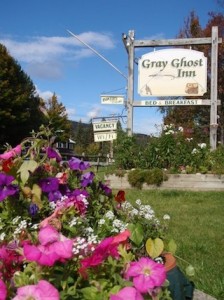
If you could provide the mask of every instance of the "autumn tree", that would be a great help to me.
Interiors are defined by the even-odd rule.
[[[35,92],[35,87],[33,83],[26,73],[22,70],[20,65],[16,61],[8,52],[5,46],[0,44],[0,149],[7,143],[14,146],[20,142],[24,138],[30,135],[31,130],[37,130],[43,121],[43,115],[39,109],[40,99]]]
[[[190,133],[194,135],[194,138],[198,139],[200,142],[208,140],[209,136],[210,120],[210,106],[191,106],[181,107],[175,106],[173,107],[166,107],[160,109],[164,116],[164,123],[167,124],[171,123],[176,125],[177,127],[181,126],[187,130],[186,134]],[[186,19],[183,27],[176,38],[188,38],[211,37],[213,26],[218,26],[219,33],[219,37],[224,38],[224,18],[223,14],[209,13],[209,20],[205,28],[201,27],[198,17],[194,11],[192,11],[187,19]],[[224,48],[223,43],[219,45],[218,64],[218,99],[224,100],[223,84],[224,80],[223,70],[224,66]],[[207,93],[202,97],[206,99],[210,99],[210,86],[211,64],[211,45],[195,45],[191,47],[195,50],[203,52],[208,59],[208,74]],[[224,142],[224,104],[218,107],[219,119],[218,118],[219,126],[218,131],[219,135],[218,139]]]

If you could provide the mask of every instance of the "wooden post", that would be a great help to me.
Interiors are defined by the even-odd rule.
[[[212,27],[212,36],[211,57],[211,90],[210,95],[211,99],[210,120],[210,144],[211,150],[215,150],[217,145],[217,126],[218,128],[217,119],[217,80],[218,60],[218,27]]]
[[[127,102],[127,132],[128,136],[132,136],[133,132],[133,108],[134,88],[134,32],[132,29],[130,32],[129,30],[128,38],[126,42],[126,44],[128,51],[128,83]]]

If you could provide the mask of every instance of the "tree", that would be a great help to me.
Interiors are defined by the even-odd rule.
[[[43,121],[44,116],[39,109],[40,99],[35,93],[35,87],[31,80],[21,68],[21,66],[16,62],[14,58],[10,56],[5,46],[0,44],[0,116],[0,149],[7,143],[14,146],[20,142],[24,138],[28,136],[32,130],[37,130]]]
[[[68,119],[68,115],[67,115],[65,106],[61,103],[59,103],[56,94],[54,93],[52,97],[48,99],[48,101],[44,103],[45,108],[48,116],[49,122],[49,124],[55,134],[57,134],[59,140],[62,141],[66,141],[71,137],[72,125],[70,121]]]
[[[171,123],[176,125],[176,127],[181,126],[193,132],[194,137],[199,139],[200,142],[208,140],[209,135],[210,113],[210,106],[195,106],[177,107],[162,108],[161,111],[164,115],[164,123],[167,124]],[[211,37],[212,26],[218,26],[219,32],[219,37],[224,38],[224,18],[223,14],[209,13],[209,19],[207,24],[204,29],[201,27],[198,16],[193,10],[185,21],[184,26],[179,33],[178,38],[188,38]],[[218,98],[223,103],[224,98],[224,90],[223,86],[224,78],[223,72],[224,64],[224,47],[223,43],[219,45],[218,68]],[[210,78],[211,68],[210,70],[211,62],[211,45],[196,45],[192,47],[195,50],[203,52],[208,59],[208,85],[207,83],[208,90],[204,97],[205,98],[210,99]],[[224,142],[224,103],[218,107],[219,120],[218,139]]]

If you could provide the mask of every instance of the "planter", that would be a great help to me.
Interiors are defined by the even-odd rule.
[[[143,189],[170,189],[185,190],[206,191],[213,190],[220,191],[224,191],[224,175],[207,174],[203,174],[197,173],[199,174],[167,174],[168,180],[161,182],[163,183],[159,186],[143,184]],[[132,188],[127,179],[127,173],[123,177],[119,177],[114,175],[105,176],[105,180],[110,187],[114,189],[132,189]]]

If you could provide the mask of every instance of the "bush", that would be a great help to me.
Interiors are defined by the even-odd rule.
[[[153,169],[144,171],[144,182],[148,185],[155,185],[160,186],[164,179],[163,171],[161,169],[157,168]]]
[[[222,145],[221,145],[215,150],[210,152],[208,155],[206,162],[207,166],[210,170],[213,173],[218,175],[223,174],[224,174],[224,146]]]
[[[163,181],[168,179],[166,175],[165,177],[162,170],[158,168],[153,168],[155,169],[143,170],[138,169],[132,170],[128,173],[128,181],[131,186],[137,188],[141,189],[144,183],[148,184],[149,185],[153,185],[160,186]]]
[[[143,171],[139,169],[134,169],[136,170],[131,170],[128,174],[128,181],[131,186],[136,188],[141,189],[143,185],[144,181],[144,171]]]

